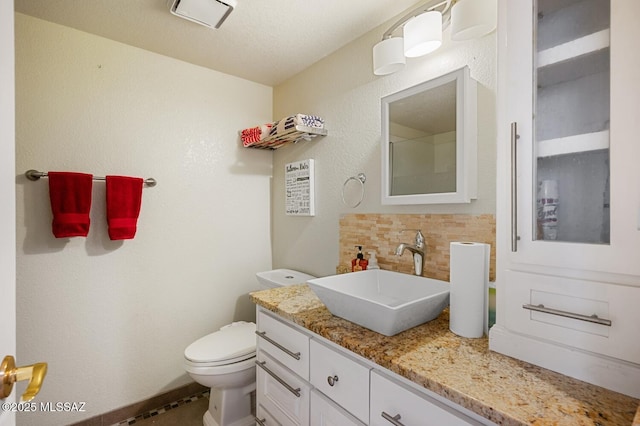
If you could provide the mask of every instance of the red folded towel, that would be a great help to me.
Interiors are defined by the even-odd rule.
[[[139,178],[122,176],[106,176],[106,199],[108,230],[109,236],[111,240],[117,240],[130,239],[134,238],[137,228],[137,221],[141,205],[143,179]]]
[[[64,238],[78,236],[87,236],[89,231],[90,223],[90,219],[89,214],[91,205],[92,185],[92,175],[72,172],[48,172],[49,182],[49,189],[52,213],[53,213],[52,232],[56,238]]]

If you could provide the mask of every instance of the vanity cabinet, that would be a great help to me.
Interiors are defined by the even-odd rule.
[[[258,423],[297,426],[309,424],[309,411],[311,386],[308,381],[309,363],[309,336],[262,311],[258,309],[257,320],[256,386],[257,406],[266,412],[256,412]],[[277,423],[268,423],[268,418],[277,421]]]
[[[266,352],[277,359],[286,367],[305,380],[309,381],[309,336],[294,329],[268,314],[263,313],[259,315],[257,330],[256,333],[258,337],[258,347],[260,351]]]
[[[311,354],[311,384],[317,389],[365,423],[369,421],[369,372],[370,368],[346,355],[331,348],[313,339],[310,344]]]
[[[490,349],[635,397],[640,397],[640,346],[634,324],[640,323],[637,304],[640,299],[640,263],[636,257],[640,249],[640,168],[636,163],[640,155],[639,133],[640,83],[636,76],[640,61],[636,46],[640,33],[635,17],[640,15],[640,3],[635,0],[499,0],[498,77],[497,298],[497,321],[490,334]]]
[[[317,390],[313,389],[311,393],[311,401],[310,424],[312,426],[331,426],[335,425],[346,426],[365,426],[365,424],[360,421],[348,412]]]
[[[257,353],[257,381],[256,424],[261,425],[361,426],[401,424],[406,425],[476,425],[492,423],[450,403],[425,389],[414,388],[389,371],[317,335],[310,333],[270,312],[257,307],[257,333],[262,338],[258,338]],[[284,346],[280,340],[266,341],[263,334],[266,329],[266,336],[275,335],[274,329],[278,329],[280,334],[299,343],[291,346],[297,352],[305,353],[305,344],[298,344],[306,340],[307,356],[300,358],[307,365],[300,370],[309,372],[309,380],[305,379],[284,364],[291,363],[290,349],[282,350],[278,346]],[[481,422],[468,416],[474,416],[486,421]],[[401,418],[393,418],[399,414]],[[383,412],[389,416],[383,417]]]
[[[264,352],[259,352],[257,356],[258,368],[256,372],[256,392],[259,403],[278,420],[279,424],[286,426],[292,426],[307,425],[309,421],[310,387],[308,383],[293,373],[277,361]]]
[[[256,404],[256,425],[261,426],[276,426],[281,424],[266,410],[262,404]]]
[[[378,371],[373,370],[371,374],[370,426],[388,426],[395,421],[406,426],[438,426],[442,425],[453,426],[475,424],[480,424],[432,399],[427,396],[423,395]]]

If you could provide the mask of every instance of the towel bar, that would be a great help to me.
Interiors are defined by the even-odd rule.
[[[36,181],[44,177],[48,177],[48,174],[46,172],[42,172],[32,169],[25,172],[26,178],[32,181]],[[153,178],[148,178],[143,181],[149,187],[153,187],[157,185],[157,181]],[[93,181],[105,181],[107,177],[93,176]]]

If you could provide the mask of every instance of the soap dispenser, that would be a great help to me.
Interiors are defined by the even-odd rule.
[[[371,251],[370,253],[369,251],[369,258],[367,268],[370,270],[376,269],[380,269],[377,259],[375,251]]]
[[[367,269],[368,260],[364,259],[364,256],[362,252],[362,246],[360,245],[353,246],[359,249],[355,259],[352,260],[352,272],[353,272],[365,270]]]

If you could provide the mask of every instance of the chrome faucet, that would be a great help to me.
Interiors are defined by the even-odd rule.
[[[395,253],[397,256],[401,256],[405,250],[409,250],[413,254],[414,267],[414,271],[415,275],[422,276],[424,264],[424,252],[425,242],[424,237],[420,230],[416,230],[415,241],[413,245],[406,243],[400,243],[397,247]],[[404,230],[400,233],[410,230]]]

